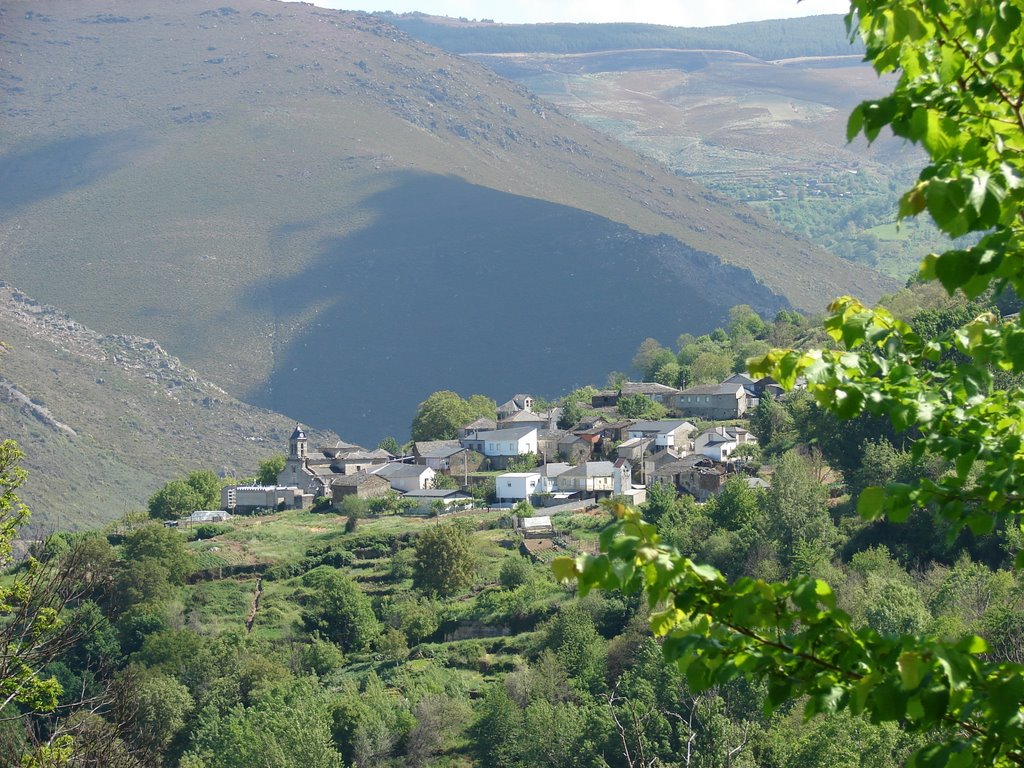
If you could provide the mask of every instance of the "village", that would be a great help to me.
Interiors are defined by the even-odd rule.
[[[752,488],[768,487],[766,480],[757,474],[758,463],[749,461],[758,438],[743,425],[764,396],[781,397],[782,389],[771,379],[755,380],[740,372],[717,384],[678,389],[654,382],[626,382],[593,395],[583,418],[566,429],[563,408],[536,409],[532,396],[519,393],[496,408],[497,419],[478,418],[461,426],[457,439],[411,442],[406,456],[339,441],[335,445],[312,448],[303,428],[297,425],[289,440],[288,452],[275,484],[226,485],[221,491],[221,511],[196,512],[187,522],[219,522],[233,515],[287,509],[332,508],[344,510],[347,497],[372,502],[391,498],[404,513],[438,517],[483,507],[512,509],[512,525],[524,540],[524,553],[532,556],[550,547],[558,532],[552,524],[552,515],[595,508],[601,499],[616,497],[636,506],[646,501],[648,488],[658,483],[703,502],[717,493],[731,476],[740,474]],[[667,416],[652,420],[623,418],[619,411],[619,400],[638,396],[658,405]]]

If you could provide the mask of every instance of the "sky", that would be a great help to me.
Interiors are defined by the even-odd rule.
[[[737,22],[845,12],[849,11],[849,0],[708,0],[315,0],[314,4],[325,7],[367,11],[392,11],[398,13],[417,11],[430,14],[475,19],[486,19],[506,23],[582,22],[635,22],[693,27],[725,25]]]

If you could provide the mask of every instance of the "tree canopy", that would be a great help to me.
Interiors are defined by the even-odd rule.
[[[413,580],[415,585],[426,592],[446,597],[460,593],[469,587],[476,579],[476,560],[470,538],[465,530],[457,524],[444,524],[425,530],[417,539],[413,567]]]
[[[602,554],[554,561],[559,577],[578,580],[582,595],[595,586],[647,592],[651,631],[664,638],[663,653],[686,673],[690,690],[700,692],[742,676],[765,683],[769,709],[805,696],[804,715],[845,710],[929,736],[910,760],[916,766],[1018,765],[1024,763],[1023,667],[986,655],[990,646],[978,635],[949,640],[919,635],[921,607],[899,581],[878,580],[865,627],[856,627],[824,581],[804,574],[778,584],[744,576],[729,584],[716,569],[695,563],[662,542],[656,527],[625,506],[616,505],[616,523],[602,534]],[[1024,29],[1020,2],[962,3],[853,0],[847,23],[866,43],[866,57],[879,73],[898,73],[892,94],[860,104],[850,116],[848,134],[873,140],[886,128],[922,147],[930,159],[913,188],[900,199],[900,218],[927,212],[942,231],[955,238],[975,232],[976,244],[925,257],[920,278],[975,298],[988,288],[1024,290],[1024,186]],[[955,537],[965,526],[976,534],[1019,530],[1024,492],[1024,393],[1017,382],[1024,371],[1024,329],[1018,317],[1004,319],[991,311],[947,330],[924,335],[886,311],[844,296],[831,303],[824,327],[840,348],[810,351],[775,350],[749,363],[754,375],[772,375],[788,389],[802,375],[817,405],[844,421],[867,414],[888,419],[897,434],[916,427],[910,448],[914,460],[937,455],[953,468],[936,480],[926,476],[864,488],[857,505],[862,517],[902,522],[913,514],[933,514]],[[781,495],[773,503],[802,519],[816,511]]]
[[[220,508],[220,482],[215,473],[209,470],[195,470],[185,477],[169,481],[149,499],[148,507],[149,515],[157,519],[172,520],[186,516],[197,510]],[[262,478],[264,467],[261,463],[260,470]],[[273,481],[276,485],[276,474]]]
[[[496,406],[493,400],[480,395],[473,395],[466,401],[456,393],[448,390],[433,392],[420,406],[412,424],[411,433],[414,441],[449,440],[458,437],[459,428],[481,417],[496,419]]]

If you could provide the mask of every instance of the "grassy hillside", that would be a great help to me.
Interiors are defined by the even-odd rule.
[[[0,354],[0,435],[18,440],[26,454],[24,465],[30,475],[20,494],[33,513],[31,531],[95,526],[144,507],[149,496],[167,480],[199,467],[234,476],[254,475],[259,461],[287,449],[287,440],[294,423],[289,418],[243,404],[169,355],[156,343],[139,337],[99,335],[65,315],[0,282],[0,336],[6,346]],[[337,438],[322,432],[311,438],[318,442]]]
[[[847,146],[844,125],[851,108],[862,100],[882,96],[890,86],[862,61],[862,46],[850,44],[840,15],[748,23],[708,29],[687,29],[623,24],[497,25],[412,14],[388,17],[409,33],[480,62],[558,105],[562,110],[676,172],[748,205],[846,260],[868,265],[901,279],[915,272],[923,254],[943,248],[944,238],[930,223],[909,222],[896,232],[897,195],[912,185],[921,156],[913,148],[884,136],[870,148],[861,140]]]
[[[419,13],[398,14],[384,13],[381,15],[409,34],[446,50],[461,53],[483,52],[526,53],[543,52],[565,54],[623,49],[700,49],[736,51],[763,59],[780,59],[798,56],[830,56],[850,53],[850,45],[840,15],[822,15],[796,19],[749,22],[708,28],[686,28],[634,23],[550,24],[500,24],[430,16]]]
[[[493,396],[591,377],[590,371],[624,366],[654,318],[677,317],[680,331],[718,326],[737,295],[769,312],[781,303],[754,280],[798,306],[818,309],[832,295],[850,291],[871,298],[892,285],[868,270],[842,262],[752,213],[666,172],[485,69],[408,38],[377,18],[253,0],[219,8],[192,0],[180,3],[137,2],[116,6],[60,1],[5,13],[5,88],[0,96],[3,196],[1,265],[10,282],[104,332],[130,331],[153,339],[233,392],[360,440],[406,430],[416,403],[431,387],[418,383],[425,374],[456,389],[478,375]],[[704,289],[704,270],[683,269],[683,254],[705,252],[754,274],[732,273],[728,296]],[[654,252],[681,254],[668,270],[637,272]],[[506,362],[501,348],[512,337],[532,351]],[[548,235],[559,220],[557,249]],[[554,283],[545,273],[573,278]]]

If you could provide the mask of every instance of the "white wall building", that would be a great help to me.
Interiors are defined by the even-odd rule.
[[[537,472],[511,472],[498,475],[495,479],[496,494],[498,502],[526,500],[536,493],[540,492],[539,488],[542,476]]]

